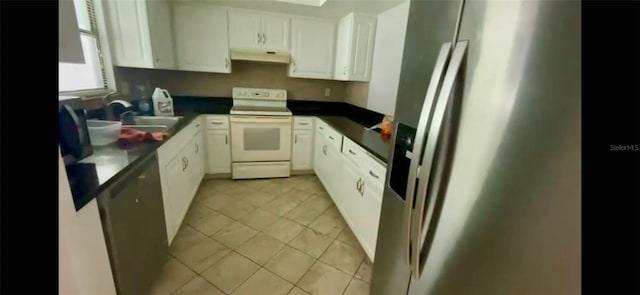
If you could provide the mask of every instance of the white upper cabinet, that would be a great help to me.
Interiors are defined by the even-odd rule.
[[[170,69],[175,67],[175,63],[172,39],[170,9],[169,3],[163,0],[132,0],[128,1],[105,1],[105,12],[112,49],[114,65],[128,67],[153,68]]]
[[[338,80],[353,81],[369,81],[370,77],[375,35],[376,23],[376,17],[357,13],[351,13],[341,19],[338,26],[338,32],[336,48],[336,54],[334,74],[334,79]]]
[[[73,1],[59,1],[59,62],[70,63],[77,63],[81,64],[85,63],[80,37],[79,29]]]
[[[176,46],[178,69],[182,70],[208,72],[231,73],[231,68],[229,57],[229,49],[227,13],[226,9],[207,4],[199,3],[195,4],[189,3],[176,3],[173,7],[175,42]]]
[[[230,48],[235,49],[249,49],[269,51],[280,51],[289,52],[289,35],[290,19],[284,16],[241,10],[233,9],[229,11],[229,20]]]
[[[291,42],[291,51],[292,59],[289,70],[289,76],[293,77],[302,78],[333,79],[336,24],[330,21],[322,21],[306,19],[297,19],[293,18],[291,22],[291,29],[292,33]]]

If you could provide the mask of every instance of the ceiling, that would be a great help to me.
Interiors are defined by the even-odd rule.
[[[338,19],[353,11],[377,15],[382,12],[400,4],[408,0],[328,0],[320,7],[308,5],[295,4],[281,1],[267,0],[180,0],[188,2],[201,2],[212,3],[225,6],[259,10],[266,11],[301,15],[317,17]],[[299,1],[312,3],[317,1]]]

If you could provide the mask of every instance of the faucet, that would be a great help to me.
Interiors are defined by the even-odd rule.
[[[116,116],[113,113],[112,107],[114,104],[118,104],[122,106],[122,107],[126,109],[129,109],[133,106],[130,102],[123,100],[118,99],[107,102],[109,97],[119,95],[119,93],[115,92],[110,92],[108,93],[102,97],[102,102],[104,106],[106,115],[106,119],[112,121],[116,120]]]
[[[134,120],[126,121],[128,116],[134,116],[138,115],[138,113],[132,110],[128,110],[120,114],[120,121],[122,121],[123,125],[127,122],[131,122],[126,124],[134,124]]]

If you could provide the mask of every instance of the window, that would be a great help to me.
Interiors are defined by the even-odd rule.
[[[107,85],[102,56],[100,49],[100,42],[96,25],[96,16],[93,0],[73,0],[79,28],[82,47],[85,59],[85,64],[59,63],[59,91],[63,92],[89,90],[98,90],[105,89]]]

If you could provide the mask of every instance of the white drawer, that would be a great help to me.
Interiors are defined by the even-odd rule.
[[[347,137],[344,137],[343,140],[342,153],[358,167],[362,166],[366,152],[364,149],[354,142]]]
[[[312,130],[313,128],[313,117],[299,116],[294,116],[293,121],[293,123],[294,129],[299,130]]]
[[[209,115],[207,116],[206,117],[206,121],[207,129],[229,129],[229,119],[228,115]]]
[[[332,145],[340,151],[341,151],[342,147],[342,143],[343,135],[331,127],[326,123],[319,119],[316,122],[317,126],[316,130]]]
[[[322,135],[324,135],[326,134],[326,130],[329,128],[327,124],[325,122],[318,118],[316,118],[316,128],[315,126],[316,131]]]
[[[362,172],[365,179],[365,182],[375,188],[377,191],[382,192],[384,188],[384,184],[386,175],[386,167],[371,155],[368,153],[361,158],[363,158]]]

